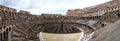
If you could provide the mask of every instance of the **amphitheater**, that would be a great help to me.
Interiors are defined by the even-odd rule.
[[[84,8],[82,9],[71,9],[66,12],[66,15],[56,14],[45,14],[37,15],[33,15],[29,12],[21,10],[18,13],[16,9],[7,7],[7,6],[0,5],[0,41],[45,41],[37,34],[41,34],[42,32],[46,33],[55,34],[66,34],[81,33],[80,39],[77,41],[120,41],[120,0],[110,0],[112,1],[108,1],[108,2],[93,6]],[[49,37],[49,38],[53,38],[51,37],[53,36]],[[49,40],[47,41],[51,41],[53,40]],[[71,36],[66,37],[68,38]]]

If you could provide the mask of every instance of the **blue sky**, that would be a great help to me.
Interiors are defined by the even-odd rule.
[[[111,0],[0,0],[0,5],[3,5],[14,8],[18,10],[25,10],[30,12],[35,15],[40,15],[42,13],[55,14],[61,14],[65,15],[68,9],[74,9],[79,8],[83,8],[95,5],[100,4]]]

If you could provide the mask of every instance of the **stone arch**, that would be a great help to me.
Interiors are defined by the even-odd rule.
[[[1,36],[0,34],[0,40],[3,41],[8,41],[9,39],[9,32],[10,34],[9,28],[12,26],[8,25],[1,25],[1,30],[3,31],[0,32]]]

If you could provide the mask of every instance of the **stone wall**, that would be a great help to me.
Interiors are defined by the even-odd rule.
[[[13,8],[5,7],[7,6],[0,5],[0,9],[3,10],[11,12],[16,12],[17,10]]]
[[[82,31],[83,33],[84,31],[85,37],[85,38],[89,36],[90,33],[91,35],[91,31],[92,32],[99,29],[100,28],[104,27],[103,25],[105,24],[102,22],[107,22],[112,23],[116,22],[120,17],[120,9],[118,4],[118,0],[117,2],[115,1],[108,1],[110,2],[106,2],[106,3],[94,6],[82,9],[68,10],[67,15],[55,14],[50,14],[34,15],[30,14],[30,12],[24,11],[22,10],[18,12],[15,11],[17,10],[4,6],[0,6],[0,26],[6,26],[13,25],[11,36],[13,36],[9,38],[12,38],[13,41],[16,41],[20,39],[22,40],[20,41],[25,40],[25,41],[34,40],[32,41],[36,40],[38,41],[38,36],[36,34],[40,32],[55,33],[60,34],[67,33],[65,34],[72,33],[77,33]],[[86,22],[90,20],[91,20],[99,21],[92,26],[87,25]],[[0,33],[2,37],[4,35],[3,31],[2,33]],[[5,27],[0,27],[0,31],[3,28]],[[4,37],[1,38],[0,36],[0,39],[3,39]],[[84,20],[84,24],[83,22]],[[5,30],[4,28],[3,30]]]
[[[17,13],[26,14],[32,14],[30,12],[22,10],[21,10]]]
[[[88,16],[101,15],[105,13],[106,12],[113,11],[119,8],[119,6],[117,5],[119,5],[117,1],[110,1],[108,2],[94,6],[88,7],[82,9],[78,9],[68,10],[67,15],[68,15],[72,16],[70,15],[74,16],[72,15],[83,16]]]

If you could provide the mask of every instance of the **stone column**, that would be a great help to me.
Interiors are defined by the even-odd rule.
[[[3,33],[4,27],[2,27],[2,40],[4,40],[4,31]]]
[[[11,37],[12,30],[12,26],[9,28],[11,28],[11,31],[9,31],[10,29],[6,30],[8,31],[8,39],[10,41],[12,40]]]

